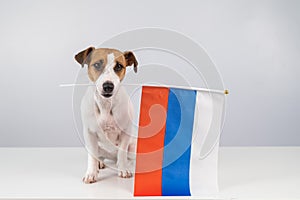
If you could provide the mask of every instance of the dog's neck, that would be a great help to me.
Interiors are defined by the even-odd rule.
[[[120,87],[118,91],[115,95],[110,98],[106,98],[101,95],[96,89],[94,92],[94,99],[97,106],[99,110],[99,113],[100,111],[102,115],[103,114],[107,115],[112,114],[113,110],[113,108],[117,106],[120,102],[119,100],[120,98],[120,89],[121,89]]]

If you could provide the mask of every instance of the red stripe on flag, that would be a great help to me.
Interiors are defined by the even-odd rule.
[[[134,196],[162,196],[162,165],[163,157],[164,139],[166,120],[166,116],[168,101],[169,89],[167,88],[152,87],[144,86],[142,90],[141,102],[140,109],[140,115],[138,136],[137,149],[136,164],[136,168],[134,190]]]

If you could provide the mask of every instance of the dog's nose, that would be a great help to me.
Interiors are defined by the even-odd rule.
[[[103,87],[103,91],[106,93],[111,93],[112,92],[114,88],[114,84],[112,82],[106,81],[108,82],[104,82],[102,86]]]

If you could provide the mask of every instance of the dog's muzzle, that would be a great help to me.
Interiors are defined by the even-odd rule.
[[[114,84],[112,82],[108,81],[104,82],[102,86],[103,90],[102,95],[103,96],[107,98],[111,97],[112,95],[113,90],[114,88]]]

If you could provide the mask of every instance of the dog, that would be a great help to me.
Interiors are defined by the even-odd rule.
[[[88,75],[90,82],[96,86],[89,86],[81,102],[81,114],[83,125],[83,134],[86,147],[88,151],[87,170],[83,179],[83,183],[93,183],[97,181],[98,174],[99,170],[105,167],[104,163],[104,159],[108,159],[116,161],[116,165],[118,170],[118,175],[123,178],[128,178],[132,176],[132,171],[128,166],[128,160],[131,159],[129,153],[135,151],[135,140],[131,135],[132,129],[133,107],[129,97],[124,88],[120,83],[124,78],[126,71],[126,67],[134,65],[134,71],[137,72],[138,63],[134,54],[130,51],[122,52],[116,49],[90,47],[75,55],[75,59],[83,68],[86,64],[88,67]]]

